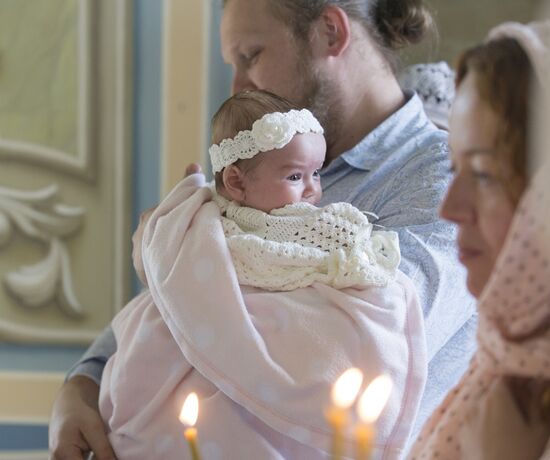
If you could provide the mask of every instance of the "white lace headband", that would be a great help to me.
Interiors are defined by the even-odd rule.
[[[251,130],[240,131],[235,137],[222,140],[219,144],[213,144],[209,149],[213,172],[216,173],[240,159],[249,159],[261,152],[282,148],[290,142],[297,133],[306,133],[310,132],[323,134],[323,129],[318,121],[308,109],[292,110],[285,113],[278,112],[266,114],[260,119],[255,121]]]

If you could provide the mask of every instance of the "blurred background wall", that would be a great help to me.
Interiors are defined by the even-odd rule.
[[[482,1],[472,0],[429,0],[425,2],[434,14],[439,32],[439,39],[437,45],[429,44],[418,46],[404,55],[405,62],[410,63],[441,60],[445,60],[452,64],[460,51],[484,39],[489,29],[498,24],[511,20],[523,22],[532,20],[538,12],[540,1],[536,0],[486,0]]]

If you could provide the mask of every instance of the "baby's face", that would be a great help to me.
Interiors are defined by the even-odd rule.
[[[266,212],[292,204],[306,202],[315,205],[319,202],[322,194],[319,172],[325,160],[326,146],[324,136],[320,134],[308,133],[296,135],[284,148],[261,153],[262,157],[257,165],[244,176],[245,199],[241,204]]]

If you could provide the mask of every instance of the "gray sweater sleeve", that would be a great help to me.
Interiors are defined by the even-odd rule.
[[[117,346],[115,337],[111,325],[108,325],[95,340],[81,358],[69,371],[65,380],[67,380],[77,375],[81,375],[89,377],[99,385],[101,380],[103,371],[107,361],[116,351]]]

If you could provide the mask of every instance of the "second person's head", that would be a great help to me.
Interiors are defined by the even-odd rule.
[[[233,68],[233,92],[254,89],[268,90],[312,111],[326,131],[328,146],[337,143],[342,132],[339,128],[341,121],[362,123],[366,121],[352,118],[358,105],[367,98],[372,112],[377,112],[383,104],[379,99],[387,97],[388,85],[399,90],[394,75],[398,50],[410,44],[420,42],[432,27],[432,19],[421,0],[223,0],[224,9],[221,25],[222,58]]]
[[[458,224],[459,259],[466,266],[468,288],[474,296],[479,297],[489,278],[506,239],[518,202],[526,187],[528,180],[529,114],[534,86],[537,82],[532,61],[525,47],[527,42],[514,36],[516,30],[528,37],[537,35],[527,26],[515,24],[500,29],[504,32],[481,45],[466,51],[459,59],[457,70],[457,91],[451,114],[449,140],[454,177],[441,210],[441,216]]]

